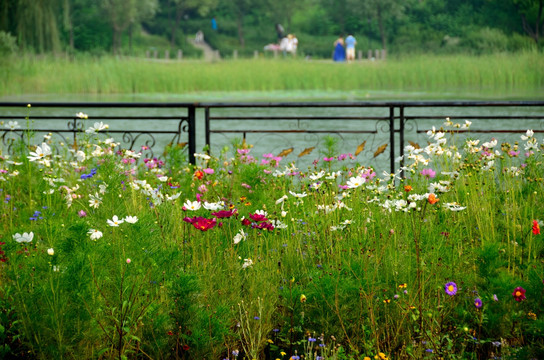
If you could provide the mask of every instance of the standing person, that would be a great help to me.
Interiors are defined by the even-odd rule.
[[[214,16],[213,18],[212,16],[211,23],[212,30],[217,31],[217,22]]]
[[[354,36],[350,33],[346,39],[345,38],[346,50],[346,57],[347,61],[351,61],[355,60],[355,46],[357,42]]]
[[[344,41],[343,36],[340,36],[334,43],[333,60],[337,62],[342,62],[346,59],[345,55]]]
[[[298,46],[298,39],[293,33],[291,41],[292,43],[292,52],[293,56],[296,56],[296,54]]]
[[[278,40],[278,44],[284,37],[284,29],[281,24],[277,23],[275,26],[277,34]]]

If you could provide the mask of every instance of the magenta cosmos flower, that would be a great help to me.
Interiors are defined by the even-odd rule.
[[[517,302],[520,302],[526,299],[525,292],[526,294],[526,290],[524,288],[520,287],[516,287],[513,293],[512,294],[514,298]]]
[[[446,294],[451,295],[449,296],[454,296],[457,292],[457,286],[455,282],[449,282],[445,284],[445,290]]]

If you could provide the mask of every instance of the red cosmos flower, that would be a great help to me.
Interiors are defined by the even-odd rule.
[[[183,221],[190,223],[197,229],[202,231],[206,231],[216,226],[217,222],[216,218],[212,219],[208,219],[203,217],[196,216],[191,218],[187,217],[184,218]]]
[[[534,235],[539,235],[540,233],[540,227],[537,220],[533,220],[532,231]]]
[[[202,231],[206,231],[213,228],[217,224],[217,220],[215,219],[209,219],[201,217],[197,217],[197,219],[192,223],[195,228]]]
[[[248,226],[252,223],[251,222],[249,219],[245,218],[241,220],[242,224],[242,225],[247,226]]]
[[[188,351],[190,349],[189,345],[185,344],[184,346],[183,344],[183,349],[184,351]]]
[[[266,222],[260,222],[262,223],[252,225],[252,227],[257,229],[268,230],[270,231],[274,229],[274,227],[272,223]]]
[[[264,215],[258,214],[251,214],[250,212],[249,216],[251,219],[257,222],[263,221],[267,221],[268,220]]]
[[[235,208],[234,210],[222,210],[215,212],[213,212],[210,214],[218,218],[229,218],[233,216],[237,212]]]
[[[204,174],[201,170],[197,170],[196,172],[195,170],[194,177],[195,177],[199,179],[199,180],[203,178]]]
[[[526,294],[526,290],[524,288],[520,287],[516,287],[513,293],[512,294],[514,298],[517,302],[520,302],[526,299],[525,292]]]

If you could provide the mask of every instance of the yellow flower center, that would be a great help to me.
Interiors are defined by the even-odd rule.
[[[451,292],[455,291],[454,290],[454,289],[453,285],[449,285],[448,287],[448,291]]]
[[[516,295],[517,297],[521,296],[521,292],[520,291],[516,291]]]

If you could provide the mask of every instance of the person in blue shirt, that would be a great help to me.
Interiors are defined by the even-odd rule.
[[[351,61],[355,60],[355,46],[357,42],[355,38],[352,34],[349,34],[347,38],[345,39],[346,51],[346,60]]]
[[[211,22],[211,24],[212,30],[216,31],[217,29],[217,23],[215,17],[212,17]]]

